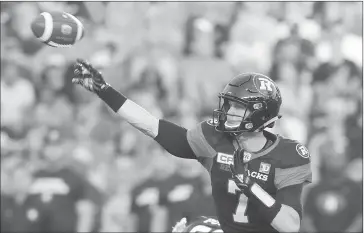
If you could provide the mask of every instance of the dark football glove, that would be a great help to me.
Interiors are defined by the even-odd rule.
[[[230,164],[230,168],[232,175],[232,177],[234,181],[238,187],[243,193],[247,195],[249,194],[249,190],[252,184],[248,174],[248,163],[244,163],[242,160],[241,152],[236,151],[234,154],[234,164]]]
[[[105,89],[109,86],[104,80],[100,72],[93,67],[90,63],[81,59],[77,59],[77,61],[75,65],[74,66],[74,76],[72,80],[72,83],[81,85],[82,86],[86,89],[90,91],[98,94],[101,91]]]

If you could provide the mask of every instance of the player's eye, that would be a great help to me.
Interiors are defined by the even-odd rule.
[[[240,103],[233,101],[231,101],[230,106],[236,109],[241,110],[245,110],[246,108],[246,106]]]

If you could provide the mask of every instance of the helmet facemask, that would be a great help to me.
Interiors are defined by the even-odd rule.
[[[224,94],[219,94],[219,108],[213,111],[213,120],[215,124],[215,129],[220,132],[224,132],[228,133],[239,134],[245,132],[258,132],[262,130],[267,127],[273,127],[275,121],[279,119],[281,116],[274,117],[268,120],[270,117],[266,115],[266,111],[262,111],[266,108],[266,103],[259,100],[253,101],[251,98],[249,101]],[[238,109],[240,108],[245,110],[238,114],[234,114],[228,113],[233,104]],[[266,121],[263,125],[258,123],[262,121]]]
[[[237,100],[236,101],[234,97],[219,95],[219,109],[214,110],[213,114],[214,122],[217,123],[216,127],[216,131],[233,133],[252,132],[253,127],[252,118],[254,110],[250,104],[246,102]],[[231,114],[231,108],[234,107],[235,111]]]

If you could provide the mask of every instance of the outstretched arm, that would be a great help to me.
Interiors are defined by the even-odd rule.
[[[110,106],[117,106],[121,105],[118,110],[117,108],[113,109],[125,120],[134,127],[148,136],[152,138],[171,154],[182,158],[195,159],[196,157],[187,140],[187,131],[186,129],[171,122],[161,119],[155,117],[142,107],[119,93],[110,86],[106,91],[99,96]],[[113,98],[108,99],[107,95],[113,96]],[[115,101],[115,105],[111,103]]]
[[[159,119],[154,116],[142,107],[129,99],[126,99],[124,103],[117,111],[117,113],[121,118],[125,120],[134,127],[145,134],[153,139],[157,137],[159,130]],[[103,100],[107,103],[106,101],[118,101],[122,103],[124,97],[120,98],[117,98],[113,100]],[[116,90],[105,90],[107,91],[114,92]],[[111,89],[113,87],[108,87]]]
[[[116,113],[134,127],[156,141],[170,153],[178,157],[184,158],[195,159],[196,157],[187,140],[187,130],[184,128],[170,122],[157,118],[142,107],[136,103],[128,99],[105,82],[101,74],[89,64],[79,59],[75,67],[75,78],[73,78],[73,83],[79,84],[88,90],[95,93]]]

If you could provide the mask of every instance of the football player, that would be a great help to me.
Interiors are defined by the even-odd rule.
[[[255,73],[243,73],[233,78],[219,95],[219,109],[213,111],[213,119],[200,123],[194,128],[188,130],[171,122],[156,118],[143,108],[120,93],[107,84],[100,72],[83,60],[78,59],[75,68],[73,83],[78,84],[97,95],[115,112],[121,117],[143,133],[151,137],[171,154],[178,157],[197,160],[206,168],[211,177],[212,193],[216,207],[218,219],[224,232],[299,232],[302,214],[301,195],[304,184],[311,182],[312,178],[310,163],[310,155],[306,147],[297,142],[269,132],[264,129],[272,127],[280,117],[279,112],[282,101],[280,91],[274,82],[267,76]]]

